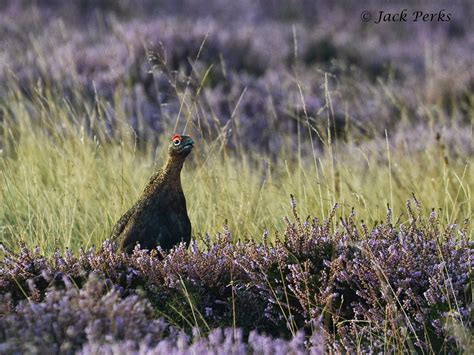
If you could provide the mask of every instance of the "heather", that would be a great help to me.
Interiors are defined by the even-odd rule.
[[[197,349],[243,353],[250,351],[270,353],[273,346],[279,354],[290,350],[299,354],[311,348],[315,352],[418,350],[450,352],[468,346],[468,333],[453,334],[452,324],[460,325],[466,333],[470,323],[472,257],[469,252],[468,225],[441,228],[435,211],[426,218],[409,201],[410,224],[394,225],[389,211],[385,222],[370,230],[363,224],[357,224],[355,214],[333,225],[332,216],[325,220],[311,219],[301,220],[295,211],[292,219],[287,219],[282,241],[270,243],[266,235],[263,242],[232,242],[231,232],[227,229],[217,235],[215,241],[203,240],[203,247],[195,243],[187,250],[179,246],[166,256],[160,249],[150,253],[137,249],[131,257],[116,252],[114,244],[107,241],[99,250],[81,251],[77,257],[69,252],[58,252],[48,259],[40,251],[24,247],[17,253],[5,250],[1,268],[2,313],[0,338],[3,351],[17,351],[54,349],[63,352],[119,351],[121,344],[132,351],[190,351]],[[221,327],[234,327],[222,332]]]
[[[469,1],[295,1],[147,0],[15,1],[0,1],[0,336],[0,353],[259,353],[469,353],[472,348],[472,265],[474,72],[472,68],[473,3]],[[192,229],[191,247],[178,247],[170,252],[137,250],[130,256],[122,255],[109,237],[113,224],[136,200],[149,178],[164,162],[168,139],[175,133],[191,134],[196,144],[181,174]],[[398,12],[402,9],[436,12],[443,9],[452,14],[452,22],[362,23],[361,10]]]

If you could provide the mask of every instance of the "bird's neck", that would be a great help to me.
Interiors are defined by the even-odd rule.
[[[168,157],[162,169],[162,175],[164,181],[173,185],[181,186],[180,181],[180,173],[182,169],[184,163],[184,159],[173,157]]]
[[[161,191],[165,187],[172,190],[182,190],[180,177],[180,173],[184,163],[184,159],[168,157],[168,158],[163,167],[152,176],[144,191],[145,195],[153,196]]]

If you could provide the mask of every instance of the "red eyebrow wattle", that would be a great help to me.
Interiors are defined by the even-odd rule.
[[[178,134],[175,134],[172,138],[173,141],[176,139],[182,140],[182,136]]]

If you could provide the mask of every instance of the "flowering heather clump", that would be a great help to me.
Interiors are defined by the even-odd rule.
[[[36,303],[25,301],[20,302],[11,313],[3,314],[0,323],[2,342],[2,351],[9,352],[22,351],[31,351],[41,353],[61,352],[66,353],[71,353],[80,348],[84,343],[89,342],[93,343],[101,341],[111,342],[141,340],[143,344],[154,344],[170,331],[164,321],[153,318],[153,309],[136,295],[121,298],[118,292],[113,290],[113,286],[102,280],[96,273],[92,273],[86,283],[79,289],[67,275],[63,275],[64,289],[60,290],[49,289],[40,303]],[[30,290],[33,294],[34,285]],[[112,291],[107,292],[110,287]]]
[[[164,321],[153,316],[153,309],[147,301],[136,295],[121,298],[113,286],[95,273],[91,273],[88,280],[80,290],[64,275],[64,290],[48,290],[42,302],[37,303],[21,301],[13,312],[3,313],[0,322],[0,353],[21,353],[25,352],[44,353],[74,353],[91,354],[104,353],[108,354],[123,353],[164,353],[179,354],[192,352],[201,353],[212,351],[219,353],[229,352],[239,354],[255,351],[276,354],[285,354],[289,352],[300,354],[305,353],[305,341],[303,333],[299,333],[290,341],[275,339],[252,332],[245,342],[240,329],[214,329],[206,336],[201,336],[199,330],[195,329],[194,336],[190,337]],[[320,353],[321,344],[312,344],[313,353]],[[4,296],[5,305],[9,302]],[[317,341],[316,335],[312,340]]]
[[[309,342],[305,346],[304,334],[300,331],[292,340],[275,339],[252,332],[249,336],[247,341],[243,340],[242,332],[238,329],[233,329],[229,328],[225,329],[218,328],[211,331],[208,336],[204,337],[198,336],[190,337],[181,332],[176,336],[172,337],[168,337],[158,342],[156,346],[149,346],[140,342],[133,341],[104,344],[98,343],[87,343],[79,353],[84,354],[171,354],[205,354],[209,353],[218,354],[274,354],[278,355],[291,354],[297,355],[310,353],[315,355],[323,354],[323,347],[317,342],[319,337],[312,337]]]
[[[386,222],[370,230],[364,225],[357,227],[354,213],[335,227],[332,216],[323,222],[317,219],[302,221],[295,212],[294,221],[288,220],[283,240],[276,243],[232,242],[232,236],[226,228],[212,244],[207,238],[201,246],[194,242],[188,251],[182,245],[159,258],[160,250],[149,252],[137,248],[131,256],[117,254],[113,244],[105,242],[101,250],[83,252],[77,257],[68,252],[55,254],[51,259],[41,256],[38,250],[21,249],[19,255],[7,250],[0,265],[0,289],[2,300],[0,324],[0,348],[9,351],[31,349],[116,353],[123,349],[152,352],[217,351],[276,353],[332,350],[341,351],[398,349],[413,350],[454,351],[461,346],[448,324],[456,322],[468,328],[471,302],[470,270],[473,262],[468,249],[469,226],[441,229],[434,211],[427,220],[410,211],[410,224],[393,226],[389,212]],[[220,330],[232,326],[242,330]],[[159,319],[163,316],[172,326]],[[266,333],[279,338],[265,337]]]

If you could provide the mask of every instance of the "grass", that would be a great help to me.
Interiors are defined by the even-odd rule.
[[[225,133],[213,140],[194,137],[197,144],[183,171],[182,180],[194,235],[213,234],[227,224],[235,238],[260,239],[266,228],[270,233],[270,238],[279,238],[273,232],[284,227],[283,217],[291,213],[289,198],[292,193],[298,202],[298,211],[301,216],[314,215],[325,218],[336,202],[340,205],[338,215],[347,216],[354,207],[358,217],[370,226],[385,219],[387,205],[392,206],[394,218],[404,222],[409,219],[404,213],[406,200],[414,193],[426,211],[437,208],[443,224],[455,223],[472,217],[473,199],[472,158],[449,153],[442,141],[437,141],[425,151],[409,151],[390,143],[390,130],[378,143],[357,145],[349,138],[344,141],[327,139],[323,153],[314,149],[312,158],[303,156],[300,149],[296,152],[278,152],[276,160],[256,152],[226,149]],[[110,134],[109,119],[102,110],[94,110],[84,102],[77,110],[66,98],[38,87],[29,99],[17,89],[11,89],[9,99],[2,103],[3,113],[0,161],[0,239],[7,247],[16,249],[20,240],[32,247],[39,246],[47,253],[68,248],[75,250],[101,244],[107,238],[114,223],[137,198],[152,172],[159,168],[164,158],[168,137],[174,133],[172,124],[164,129],[158,146],[148,143],[138,142],[124,114],[118,115],[114,134]],[[190,112],[182,113],[188,124],[192,124]],[[98,97],[96,107],[105,107]],[[306,144],[297,138],[289,137],[298,140],[301,148]],[[89,126],[93,127],[93,134],[87,133]]]

